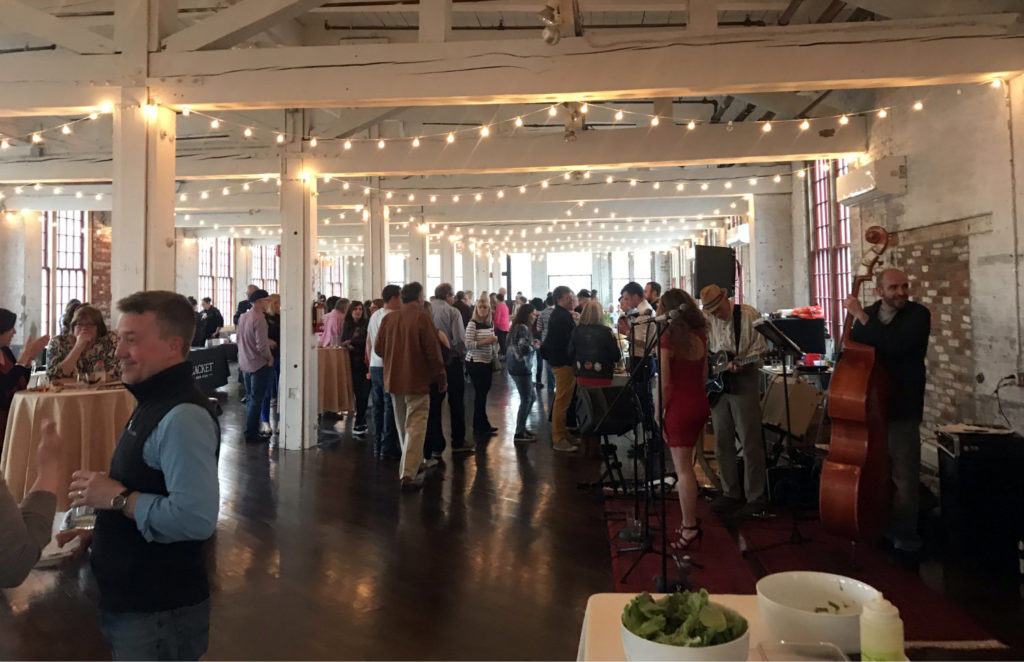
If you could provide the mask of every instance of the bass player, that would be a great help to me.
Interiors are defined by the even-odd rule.
[[[703,310],[708,320],[708,349],[711,354],[725,350],[732,359],[725,375],[725,390],[712,408],[711,416],[715,434],[717,458],[723,493],[710,504],[713,511],[720,514],[734,514],[739,517],[758,519],[767,517],[766,456],[762,433],[762,416],[760,407],[758,361],[741,367],[735,360],[763,354],[767,350],[764,338],[754,330],[753,324],[761,315],[750,305],[734,304],[724,289],[712,283],[699,292]],[[744,462],[744,480],[742,490],[739,482],[738,455],[735,441],[738,437],[743,450]]]

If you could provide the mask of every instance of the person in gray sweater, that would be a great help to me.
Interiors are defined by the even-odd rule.
[[[29,491],[19,505],[8,490],[6,483],[0,475],[0,588],[11,588],[21,584],[38,561],[42,551],[50,540],[56,507],[56,491],[59,487],[61,448],[55,425],[51,420],[43,423],[41,440],[37,449],[37,477]]]

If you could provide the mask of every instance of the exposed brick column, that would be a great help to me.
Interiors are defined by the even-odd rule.
[[[89,216],[90,256],[91,292],[90,303],[100,309],[103,313],[104,318],[109,324],[113,323],[111,316],[112,303],[111,298],[111,229],[106,212],[91,212]]]

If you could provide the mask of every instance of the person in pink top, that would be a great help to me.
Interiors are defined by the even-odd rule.
[[[323,330],[320,335],[320,346],[325,347],[340,347],[344,321],[350,301],[345,298],[329,297],[325,305],[329,311],[323,318]]]
[[[506,353],[507,339],[510,326],[510,314],[509,309],[504,300],[505,298],[504,292],[500,290],[496,296],[498,304],[494,308],[494,319],[493,321],[495,332],[498,338],[500,350],[500,356],[504,357]]]

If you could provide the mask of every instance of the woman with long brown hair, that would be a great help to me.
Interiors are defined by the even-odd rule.
[[[694,446],[701,440],[701,432],[710,414],[705,388],[708,369],[706,322],[697,303],[689,293],[674,287],[663,294],[659,304],[657,313],[662,316],[668,311],[679,311],[679,315],[669,321],[667,329],[661,339],[661,368],[662,382],[661,401],[658,410],[661,416],[663,435],[669,448],[678,478],[678,492],[682,516],[677,541],[670,544],[674,550],[684,550],[702,537],[701,521],[696,517],[697,481],[693,463]]]

